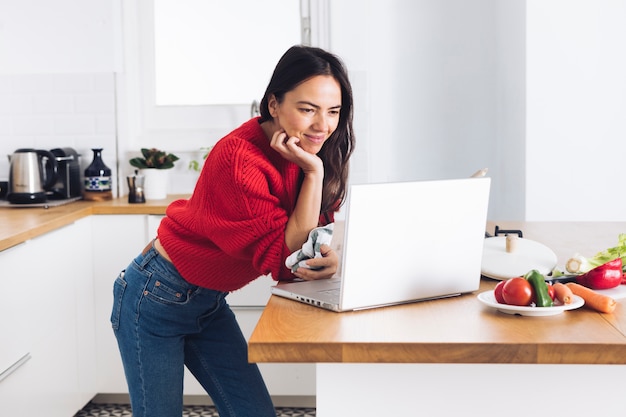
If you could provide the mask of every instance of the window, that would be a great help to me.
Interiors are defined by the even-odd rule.
[[[301,25],[300,4],[298,0],[265,0],[261,1],[239,0],[154,0],[154,54],[156,105],[200,105],[249,104],[262,96],[269,76],[275,64],[286,49],[295,44],[301,43]]]
[[[274,65],[289,46],[302,43],[326,47],[326,28],[327,0],[144,0],[137,2],[123,2],[127,25],[135,23],[136,39],[126,39],[126,67],[133,75],[127,77],[122,88],[131,118],[128,124],[137,123],[129,128],[131,141],[140,145],[160,146],[163,142],[171,148],[172,138],[176,138],[179,147],[196,149],[206,144],[206,139],[199,144],[197,137],[218,136],[237,126],[250,117],[253,100],[260,101]]]

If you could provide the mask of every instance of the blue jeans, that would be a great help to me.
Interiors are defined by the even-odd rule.
[[[172,264],[164,258],[152,247],[132,261],[128,268],[117,277],[114,286],[114,302],[111,321],[120,351],[130,395],[133,417],[181,417],[183,406],[183,387],[184,365],[188,368],[211,397],[221,417],[276,417],[272,402],[257,366],[247,361],[247,343],[232,312],[225,299],[226,293],[191,285],[182,278]]]

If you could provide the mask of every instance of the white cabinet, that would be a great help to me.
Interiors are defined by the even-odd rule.
[[[0,253],[0,263],[3,267],[0,282],[3,315],[2,344],[7,339],[14,341],[12,348],[14,352],[30,353],[30,359],[0,382],[0,416],[37,415],[41,413],[41,405],[45,404],[46,417],[66,417],[74,414],[95,395],[95,356],[92,352],[94,344],[91,275],[91,249],[87,243],[91,241],[90,219],[87,218]],[[6,313],[4,308],[12,308]]]
[[[95,300],[95,317],[97,372],[97,385],[99,393],[128,393],[119,352],[110,321],[113,298],[113,285],[118,275],[139,253],[149,240],[147,233],[147,215],[96,215],[92,217],[93,233],[93,276]]]
[[[33,337],[30,327],[29,308],[24,302],[21,289],[22,273],[20,273],[29,262],[28,252],[25,244],[21,244],[0,252],[0,333],[1,337],[0,348],[0,414],[5,415],[10,411],[14,411],[19,404],[19,399],[12,395],[21,385],[14,382],[17,375],[24,372],[24,364],[31,356],[31,350],[33,346]]]
[[[24,0],[20,1],[0,1],[0,44],[0,74],[33,73],[46,74],[53,73],[98,73],[118,71],[121,69],[121,37],[120,0],[59,0],[55,1],[43,0]]]
[[[262,363],[258,365],[270,393],[273,397],[280,396],[302,396],[311,397],[316,395],[316,375],[315,364],[307,363],[300,363],[296,364],[286,363]],[[245,338],[249,339],[263,311],[263,307],[252,308],[232,306]]]
[[[94,251],[94,280],[95,292],[98,369],[98,392],[107,394],[128,393],[125,381],[120,357],[110,323],[113,284],[117,276],[155,235],[162,216],[150,215],[94,215],[93,219]],[[271,395],[276,396],[315,396],[315,366],[311,364],[261,364],[260,368]],[[235,314],[246,338],[250,336],[270,295],[269,287],[274,282],[268,277],[261,277],[244,288],[229,295],[227,299]],[[186,370],[185,385],[185,395],[206,395],[205,391],[190,373]]]
[[[89,402],[97,392],[96,339],[95,323],[94,286],[92,267],[94,255],[90,244],[93,240],[92,229],[92,216],[80,220],[74,224],[71,239],[71,244],[62,248],[72,247],[68,262],[68,270],[72,272],[75,277],[75,311],[77,335],[77,353],[76,358],[78,365],[78,396],[82,404]]]
[[[0,344],[0,416],[40,415],[42,403],[47,417],[67,417],[73,415],[97,394],[123,394],[128,392],[117,346],[110,324],[113,283],[118,275],[155,235],[160,216],[138,215],[93,215],[4,251],[0,252]],[[315,396],[315,367],[310,364],[261,364],[261,369],[272,396]],[[250,336],[269,297],[270,278],[263,277],[228,297],[246,338]],[[207,395],[191,374],[187,374],[185,382],[185,395]]]

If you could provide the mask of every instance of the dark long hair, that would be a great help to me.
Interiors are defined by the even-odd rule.
[[[353,101],[352,90],[347,73],[342,61],[336,56],[320,48],[301,46],[293,46],[285,52],[277,64],[260,105],[261,122],[272,120],[268,106],[269,99],[273,94],[279,103],[283,101],[284,95],[306,80],[318,75],[331,76],[340,84],[342,101],[338,126],[318,153],[324,164],[324,184],[323,188],[321,212],[335,211],[343,203],[346,192],[349,170],[349,159],[354,149],[355,143],[352,124],[353,114]]]

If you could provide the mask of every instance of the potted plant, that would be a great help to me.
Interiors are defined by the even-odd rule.
[[[141,148],[142,157],[134,157],[129,161],[132,166],[140,169],[144,177],[144,194],[146,200],[157,200],[166,198],[168,189],[168,170],[174,167],[174,163],[180,158],[176,155],[154,148]]]
[[[214,146],[210,146],[208,147],[201,147],[200,150],[202,154],[201,159],[202,157],[202,161],[197,161],[199,160],[194,159],[189,162],[188,169],[199,173],[202,169],[202,165],[208,156],[208,155],[213,147]]]
[[[141,151],[143,157],[135,157],[130,160],[130,164],[135,167],[141,169],[147,169],[151,168],[158,169],[169,169],[174,167],[174,162],[180,159],[176,155],[154,148],[142,148]]]

